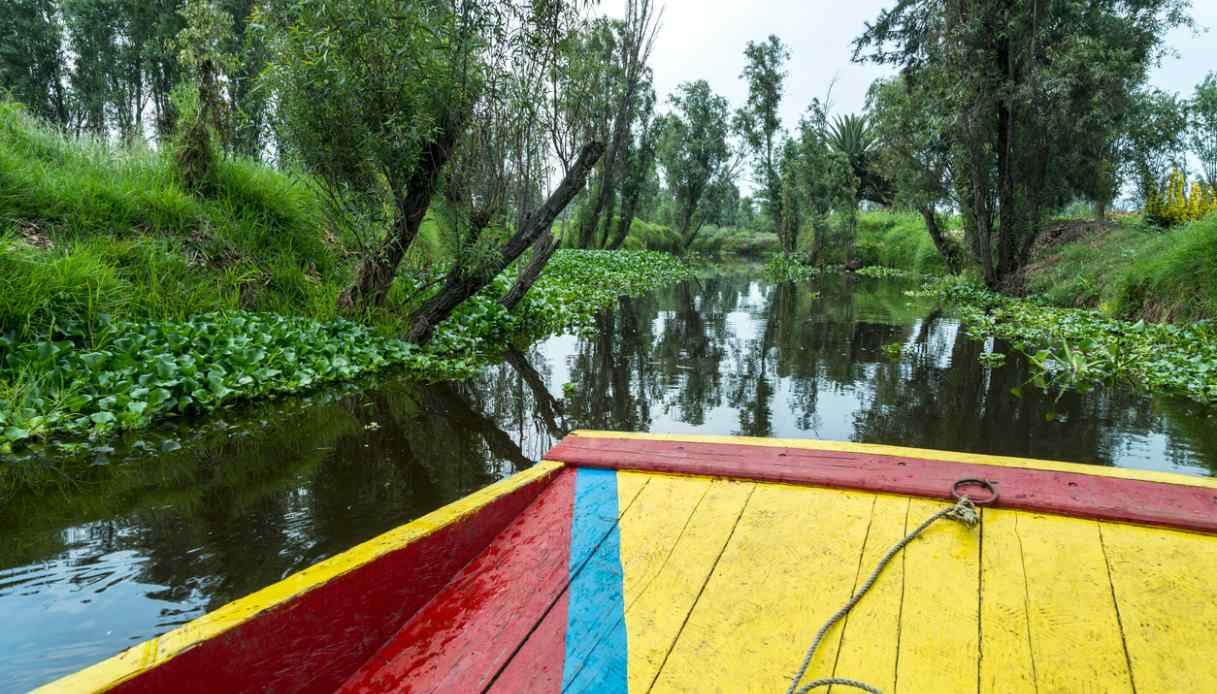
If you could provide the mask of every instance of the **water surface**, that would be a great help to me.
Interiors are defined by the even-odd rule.
[[[1045,394],[1028,385],[1028,364],[1013,355],[997,370],[979,366],[978,354],[1004,345],[972,341],[928,300],[908,298],[906,282],[834,276],[796,284],[773,284],[742,273],[707,277],[636,299],[624,299],[598,317],[596,328],[583,336],[557,336],[510,355],[468,381],[420,386],[391,376],[192,421],[177,421],[115,445],[116,450],[85,466],[49,460],[8,471],[18,489],[0,506],[0,612],[7,622],[0,634],[0,691],[21,691],[107,657],[532,464],[567,431],[576,428],[822,438],[1036,457],[1209,475],[1217,468],[1217,427],[1210,411],[1181,400],[1142,396],[1114,386],[1087,393]],[[903,345],[903,357],[892,360],[883,348],[893,342]]]

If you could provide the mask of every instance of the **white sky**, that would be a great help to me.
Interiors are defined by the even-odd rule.
[[[703,78],[736,109],[746,98],[746,87],[741,78],[744,47],[749,40],[762,41],[771,33],[779,36],[791,50],[782,118],[787,129],[793,129],[812,97],[823,97],[835,77],[832,100],[835,113],[862,110],[868,84],[885,72],[876,66],[851,64],[851,40],[863,31],[863,23],[874,19],[882,8],[892,6],[891,0],[665,0],[662,26],[651,61],[661,102],[679,83]],[[1217,33],[1195,35],[1189,30],[1175,30],[1166,41],[1180,53],[1180,59],[1169,58],[1153,72],[1152,84],[1166,90],[1187,95],[1209,70],[1217,70]],[[1217,28],[1217,0],[1193,0],[1193,15],[1199,27]],[[599,9],[606,14],[621,16],[624,0],[601,0]]]

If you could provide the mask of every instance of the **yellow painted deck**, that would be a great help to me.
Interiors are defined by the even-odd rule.
[[[981,525],[972,531],[952,521],[941,520],[899,555],[864,601],[830,634],[812,664],[807,679],[831,676],[861,679],[890,692],[1150,692],[1217,691],[1217,538],[1199,534],[1006,510],[983,509]],[[779,692],[786,688],[817,628],[844,603],[890,545],[946,503],[863,492],[619,471],[621,490],[642,488],[620,520],[630,691]]]

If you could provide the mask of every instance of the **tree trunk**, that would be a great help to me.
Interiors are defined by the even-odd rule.
[[[822,263],[824,254],[827,244],[827,238],[828,224],[819,213],[813,212],[814,217],[812,221],[812,227],[814,236],[813,241],[813,247],[811,261],[813,265],[818,265]]]
[[[541,234],[533,244],[533,252],[530,261],[511,288],[498,302],[508,310],[512,310],[531,288],[559,246],[559,241],[551,232]]]
[[[637,210],[640,195],[633,190],[627,201],[623,204],[621,217],[618,222],[618,226],[616,234],[608,246],[608,250],[616,250],[620,249],[628,235],[632,222]]]
[[[382,305],[394,280],[399,264],[416,237],[438,185],[440,173],[450,157],[457,137],[458,128],[454,127],[442,132],[438,139],[427,146],[415,172],[406,183],[403,191],[396,191],[393,227],[375,251],[361,260],[354,281],[338,297],[338,309],[343,312],[351,312],[370,306]]]
[[[526,222],[501,248],[498,261],[484,273],[467,273],[459,264],[449,271],[439,292],[428,300],[412,314],[408,340],[421,344],[428,342],[433,335],[435,327],[448,317],[457,307],[491,282],[498,273],[505,269],[536,241],[537,237],[550,230],[555,219],[586,184],[587,176],[604,152],[604,144],[593,142],[585,145],[577,161],[558,186],[541,207],[531,214]]]
[[[703,226],[704,222],[703,221],[699,221],[690,234],[689,232],[687,236],[683,238],[682,249],[684,252],[688,252]]]
[[[1107,215],[1107,201],[1102,199],[1098,200],[1095,200],[1093,204],[1095,221],[1102,223],[1106,221]]]
[[[981,144],[973,133],[968,144],[971,168],[971,179],[974,234],[974,252],[976,261],[981,267],[986,286],[992,289],[997,287],[997,279],[995,275],[991,240],[993,218],[990,206],[990,188],[988,164]]]
[[[936,213],[931,206],[921,206],[920,212],[926,225],[929,234],[936,248],[943,259],[949,273],[956,276],[961,270],[957,251],[955,247],[949,242],[941,228]]]

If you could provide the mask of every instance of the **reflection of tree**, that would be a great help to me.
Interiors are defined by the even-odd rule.
[[[37,565],[40,589],[4,599],[28,599],[59,584],[76,584],[85,603],[93,591],[123,580],[150,586],[147,597],[182,605],[180,610],[167,609],[157,624],[132,624],[137,633],[113,633],[115,653],[133,638],[145,638],[252,591],[462,496],[534,461],[484,408],[483,397],[492,393],[472,386],[394,382],[360,395],[347,396],[270,424],[253,436],[220,436],[158,459],[87,468],[77,488],[50,488],[0,509],[6,542],[0,543],[0,568]],[[98,620],[113,619],[104,614],[90,615],[86,606],[84,614]]]
[[[556,440],[567,434],[567,429],[558,422],[562,412],[562,405],[548,390],[541,375],[535,368],[526,356],[513,347],[504,354],[505,363],[509,364],[529,390],[532,397],[536,414],[541,419],[550,435]]]

